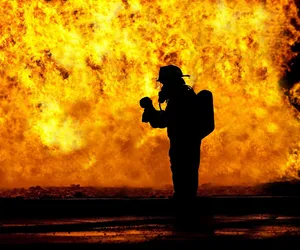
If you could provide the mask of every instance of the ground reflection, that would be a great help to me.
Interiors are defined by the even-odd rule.
[[[300,237],[300,217],[265,215],[248,215],[246,216],[215,216],[212,221],[212,227],[208,231],[204,224],[199,224],[198,230],[179,230],[174,225],[174,221],[167,217],[126,217],[104,218],[87,218],[68,220],[58,220],[24,221],[17,223],[13,221],[2,224],[2,231],[0,235],[0,241],[10,244],[35,243],[108,243],[135,243],[159,241],[175,241],[200,240],[209,238],[217,240],[222,238],[259,239],[266,239],[284,237]]]

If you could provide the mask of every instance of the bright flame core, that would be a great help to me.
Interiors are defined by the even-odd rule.
[[[299,23],[296,6],[293,1],[283,0],[202,1],[156,0],[152,1],[138,0],[109,1],[85,0],[49,0],[45,1],[1,0],[0,11],[0,139],[0,186],[45,185],[67,185],[72,184],[114,186],[126,185],[135,186],[158,186],[172,183],[167,153],[169,145],[165,130],[154,130],[147,124],[142,124],[139,99],[147,95],[156,100],[159,89],[155,81],[160,66],[171,64],[179,65],[184,73],[191,74],[191,79],[186,81],[196,90],[209,89],[214,95],[216,129],[202,144],[200,182],[210,182],[220,184],[232,183],[236,184],[265,182],[284,177],[296,177],[300,168],[300,134],[299,113],[290,104],[278,84],[284,73],[286,63],[293,56],[289,47],[299,38],[299,33],[290,22],[293,17]]]

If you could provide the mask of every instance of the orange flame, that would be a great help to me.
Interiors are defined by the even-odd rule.
[[[0,7],[0,139],[0,186],[45,185],[67,185],[71,184],[117,186],[158,186],[172,183],[167,153],[169,145],[165,130],[155,130],[141,122],[140,98],[147,95],[156,100],[159,88],[155,81],[160,66],[172,63],[181,67],[184,73],[191,74],[191,79],[187,83],[193,86],[195,90],[208,89],[214,93],[216,131],[203,141],[200,181],[220,184],[231,183],[254,183],[270,181],[282,177],[296,177],[300,166],[300,146],[299,113],[288,101],[279,86],[279,82],[284,73],[287,61],[294,56],[289,48],[299,37],[299,33],[290,21],[293,17],[299,23],[296,6],[292,0],[193,1],[165,0],[154,1],[136,0],[111,1],[83,0],[50,0],[44,1],[2,0]],[[299,85],[295,85],[293,94],[299,97]]]

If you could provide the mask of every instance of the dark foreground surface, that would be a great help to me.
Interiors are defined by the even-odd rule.
[[[118,249],[128,248],[133,249],[149,248],[153,249],[162,248],[179,248],[186,247],[196,249],[207,249],[214,246],[225,247],[270,246],[274,248],[280,247],[286,250],[294,244],[299,244],[300,228],[300,217],[276,216],[266,214],[264,215],[224,216],[202,217],[202,226],[200,223],[197,231],[181,231],[174,226],[174,219],[171,217],[141,217],[141,216],[101,218],[62,219],[40,220],[19,220],[7,221],[2,224],[0,238],[0,242],[1,249],[7,249],[13,247],[23,247],[26,245],[30,247],[45,245],[55,247],[74,247],[74,245],[80,246],[85,248]],[[212,230],[206,229],[209,222],[212,226]]]
[[[30,248],[36,247],[40,249],[47,246],[53,249],[58,247],[69,248],[80,247],[84,249],[94,248],[99,249],[212,249],[220,248],[231,249],[250,247],[272,247],[272,249],[294,249],[298,247],[300,242],[300,198],[296,197],[244,196],[223,196],[219,197],[199,197],[196,205],[200,217],[191,219],[198,222],[195,228],[189,227],[181,228],[177,226],[173,212],[173,204],[171,199],[165,198],[89,199],[52,199],[34,200],[0,199],[0,249],[22,248],[26,246]]]
[[[94,216],[108,216],[171,216],[175,206],[171,198],[79,198],[57,199],[34,199],[2,198],[0,201],[0,220],[2,219],[45,218],[78,218]],[[195,205],[200,215],[230,215],[232,216],[250,214],[272,214],[300,216],[300,196],[215,196],[213,197],[198,197]]]

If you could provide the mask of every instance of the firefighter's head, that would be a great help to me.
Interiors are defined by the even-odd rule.
[[[183,81],[182,77],[189,77],[189,75],[183,75],[183,74],[180,68],[174,65],[168,65],[160,68],[159,75],[157,81],[161,82],[163,85],[173,86],[184,84],[185,84],[184,79]]]
[[[176,94],[179,90],[180,92],[181,86],[185,85],[185,81],[181,78],[183,77],[190,76],[188,75],[184,75],[179,67],[172,65],[167,65],[169,66],[164,66],[160,68],[159,75],[158,79],[156,80],[163,84],[161,91],[159,93],[159,102],[162,103],[167,100],[176,95]]]

